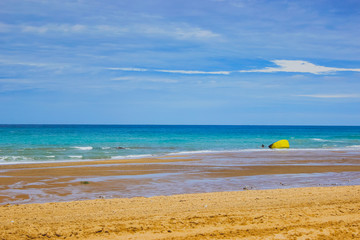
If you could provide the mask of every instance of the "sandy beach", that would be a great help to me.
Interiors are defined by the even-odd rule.
[[[360,186],[345,186],[343,187],[328,187],[283,189],[273,190],[260,190],[179,195],[144,198],[116,199],[104,199],[56,203],[13,205],[4,205],[0,207],[0,239],[139,239],[360,239]]]

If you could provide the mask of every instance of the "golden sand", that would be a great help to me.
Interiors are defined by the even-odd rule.
[[[360,186],[345,186],[346,187],[300,188],[273,190],[261,190],[178,195],[146,198],[114,199],[104,199],[58,203],[7,205],[0,206],[0,239],[149,239],[360,239]]]

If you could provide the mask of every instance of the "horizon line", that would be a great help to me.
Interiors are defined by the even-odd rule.
[[[295,126],[293,127],[300,126],[314,126],[325,127],[329,126],[336,127],[360,127],[360,125],[348,125],[328,124],[324,125],[316,124],[282,124],[284,125],[276,124],[147,124],[145,123],[141,124],[137,124],[115,123],[114,124],[108,123],[0,123],[0,127],[3,126],[9,126],[13,125],[23,126],[36,125],[41,126],[39,125],[48,126],[58,126],[62,125],[73,126]]]

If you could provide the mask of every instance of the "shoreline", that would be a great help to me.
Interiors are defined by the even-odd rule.
[[[205,239],[209,238],[244,239],[304,239],[309,238],[352,239],[360,235],[360,186],[344,186],[340,187],[322,187],[243,191],[231,192],[219,192],[165,196],[112,199],[103,199],[83,201],[16,205],[6,205],[0,206],[0,238],[9,239],[26,239],[30,238],[43,239],[49,238],[56,239],[167,239]]]
[[[91,162],[114,161],[122,161],[142,159],[149,159],[172,158],[191,158],[195,156],[218,154],[251,154],[249,153],[258,154],[270,154],[280,152],[300,153],[301,152],[305,154],[314,153],[325,153],[328,155],[334,153],[346,153],[350,155],[360,155],[360,150],[359,145],[355,145],[354,147],[336,148],[300,148],[278,149],[271,149],[266,146],[263,148],[241,149],[231,150],[202,150],[192,151],[170,152],[166,152],[157,154],[153,154],[149,153],[148,154],[132,155],[127,155],[116,157],[96,159],[77,158],[71,159],[71,157],[66,159],[60,160],[51,160],[47,159],[27,161],[1,161],[0,166],[11,165],[43,164],[71,163],[76,164],[83,162]]]
[[[14,204],[51,202],[85,200],[101,198],[123,198],[140,196],[147,197],[162,195],[211,192],[234,191],[249,189],[269,189],[303,187],[356,185],[360,185],[360,154],[352,155],[341,152],[334,152],[327,155],[321,154],[317,155],[313,154],[304,155],[300,153],[288,151],[275,151],[270,153],[267,151],[256,154],[242,153],[215,153],[132,159],[68,162],[0,165],[1,178],[0,193],[0,205],[9,203]]]

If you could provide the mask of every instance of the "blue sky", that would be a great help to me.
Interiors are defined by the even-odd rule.
[[[227,124],[360,125],[360,1],[288,1],[224,0],[172,1],[164,0],[142,1],[137,0],[107,1],[80,0],[76,1],[28,0],[1,0],[0,5],[0,123],[97,123],[114,124]]]

